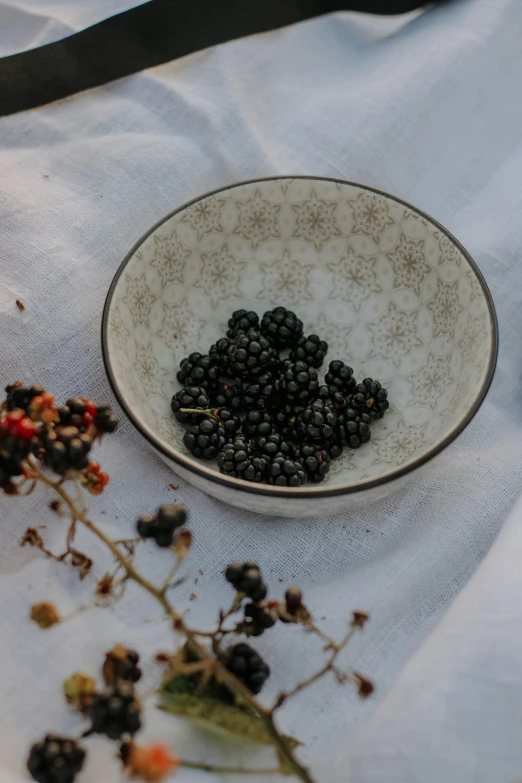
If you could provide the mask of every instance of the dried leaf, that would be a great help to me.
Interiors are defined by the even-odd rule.
[[[79,568],[79,572],[80,580],[83,580],[87,576],[91,569],[93,565],[93,560],[81,552],[72,549],[71,554],[71,564],[75,567]]]
[[[187,529],[181,529],[178,533],[175,540],[174,545],[175,552],[177,557],[180,561],[184,559],[187,555],[189,551],[192,544],[192,533]]]
[[[91,677],[82,673],[76,672],[64,681],[63,686],[65,696],[67,701],[76,708],[79,712],[86,712],[88,709],[96,692],[96,681]]]
[[[99,581],[96,588],[96,595],[100,597],[110,596],[112,592],[114,584],[114,578],[111,573],[106,573]]]
[[[27,545],[39,548],[41,549],[44,545],[43,539],[40,534],[36,528],[27,528],[20,542],[20,546],[24,546]]]
[[[352,619],[351,623],[352,627],[364,628],[365,624],[369,619],[369,615],[362,611],[353,611],[352,615]]]
[[[42,629],[46,629],[60,622],[60,617],[58,612],[54,605],[50,603],[45,602],[36,604],[31,607],[30,618],[33,621]]]
[[[358,673],[354,671],[353,675],[356,681],[358,694],[362,699],[365,699],[373,693],[375,689],[375,687],[371,681]]]

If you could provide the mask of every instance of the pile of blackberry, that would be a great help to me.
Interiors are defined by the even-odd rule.
[[[195,352],[182,360],[177,377],[184,387],[172,397],[171,408],[178,422],[189,425],[182,439],[188,451],[197,458],[217,459],[221,473],[248,481],[269,483],[276,486],[299,487],[307,481],[318,483],[326,478],[332,461],[340,456],[344,448],[356,449],[369,442],[373,422],[381,418],[389,407],[388,392],[378,381],[367,377],[358,384],[349,365],[338,359],[330,361],[322,383],[317,371],[324,363],[328,350],[328,344],[316,334],[304,335],[302,322],[295,313],[283,307],[277,307],[260,317],[254,311],[236,310],[230,318],[225,336],[209,347],[207,355]]]

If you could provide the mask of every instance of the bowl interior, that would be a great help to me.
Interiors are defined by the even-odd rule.
[[[225,333],[227,319],[236,308],[244,307],[261,313],[277,304],[292,308],[304,322],[306,334],[316,333],[329,343],[327,361],[338,357],[353,366],[357,377],[373,376],[388,387],[392,409],[374,427],[371,442],[356,451],[345,450],[343,456],[333,464],[326,485],[308,486],[311,493],[339,485],[348,488],[391,475],[431,451],[457,431],[482,398],[492,376],[496,349],[495,317],[482,278],[465,252],[441,226],[403,202],[360,185],[314,178],[277,178],[233,186],[197,200],[162,221],[131,252],[117,274],[106,303],[104,351],[112,382],[121,402],[144,434],[161,450],[192,469],[199,464],[186,451],[181,440],[184,430],[170,412],[170,399],[179,386],[175,376],[180,360],[195,349],[207,354],[210,344]],[[217,473],[217,465],[205,462],[202,470]]]

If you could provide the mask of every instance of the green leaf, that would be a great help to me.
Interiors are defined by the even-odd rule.
[[[174,693],[163,692],[160,704],[161,709],[179,716],[187,718],[215,731],[233,736],[252,743],[267,745],[271,744],[271,739],[261,718],[248,708],[224,702],[214,697],[196,695],[192,693],[183,693],[178,690]],[[289,737],[283,737],[292,749],[300,744],[296,739]]]
[[[161,691],[160,709],[191,720],[208,729],[253,743],[267,745],[273,743],[262,720],[248,704],[236,698],[228,688],[212,679],[207,683],[203,694],[199,693],[200,674],[187,676],[179,674],[174,676],[163,684]],[[184,651],[187,663],[199,660],[187,644]],[[301,744],[293,737],[284,737],[291,750]]]

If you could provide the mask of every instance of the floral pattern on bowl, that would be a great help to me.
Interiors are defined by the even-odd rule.
[[[108,374],[122,406],[157,450],[189,480],[199,475],[199,485],[211,493],[218,483],[237,492],[226,493],[229,501],[252,508],[252,494],[278,496],[279,512],[283,498],[341,495],[390,482],[434,456],[466,426],[484,397],[494,372],[498,340],[494,305],[480,273],[466,251],[435,221],[398,199],[354,183],[299,177],[267,179],[231,186],[185,206],[156,225],[131,252],[115,277],[105,306],[103,345]],[[219,475],[216,464],[199,463],[187,454],[182,443],[183,428],[170,413],[170,399],[179,386],[174,375],[181,359],[194,349],[206,353],[211,343],[223,334],[230,312],[242,306],[262,313],[276,304],[293,308],[305,324],[305,333],[317,333],[330,344],[327,361],[338,357],[352,364],[357,377],[373,376],[389,388],[392,410],[375,425],[370,443],[334,462],[326,483],[294,490],[255,485]]]

